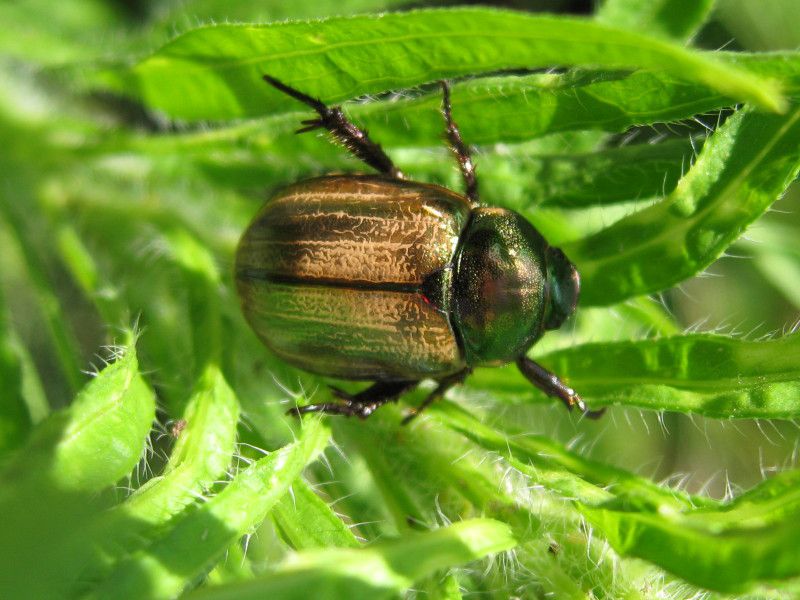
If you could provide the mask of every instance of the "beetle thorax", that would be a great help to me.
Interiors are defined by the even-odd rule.
[[[548,296],[545,252],[549,246],[535,228],[516,212],[497,208],[479,208],[474,210],[470,221],[462,235],[461,245],[456,260],[453,315],[455,325],[460,335],[467,361],[471,365],[495,365],[510,361],[524,353],[542,333]]]

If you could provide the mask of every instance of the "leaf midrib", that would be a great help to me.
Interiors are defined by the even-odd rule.
[[[667,238],[676,238],[676,233],[680,232],[684,240],[689,229],[703,219],[708,213],[717,208],[724,198],[730,195],[732,189],[739,186],[742,182],[748,178],[755,168],[783,137],[787,131],[800,119],[800,107],[798,107],[793,114],[772,137],[769,143],[765,144],[749,163],[747,167],[739,172],[719,193],[715,194],[717,199],[709,203],[698,211],[692,214],[690,218],[680,220],[675,227],[665,228],[657,235],[649,238],[645,243],[630,246],[614,254],[615,260],[635,254],[641,253],[645,250],[662,245]],[[679,196],[673,193],[673,197],[666,199],[657,206],[666,207],[673,205]],[[590,259],[594,263],[603,262],[603,257]],[[583,261],[581,265],[584,269],[588,261]],[[695,163],[694,168],[702,166]],[[691,262],[699,262],[695,260]]]

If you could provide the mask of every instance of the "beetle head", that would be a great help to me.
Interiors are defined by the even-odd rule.
[[[559,248],[548,247],[545,254],[549,296],[547,315],[544,326],[548,330],[557,329],[575,312],[580,292],[580,277],[576,268]]]

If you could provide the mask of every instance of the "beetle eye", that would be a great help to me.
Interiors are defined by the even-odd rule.
[[[549,330],[558,329],[563,323],[568,318],[575,312],[580,292],[580,278],[577,269],[560,249],[551,247],[546,250],[547,274],[550,296],[550,308],[549,315],[545,323],[545,328]]]

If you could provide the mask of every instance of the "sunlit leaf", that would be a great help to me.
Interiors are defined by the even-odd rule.
[[[292,486],[291,493],[284,496],[276,506],[273,512],[273,518],[282,535],[294,549],[301,550],[329,547],[357,547],[359,544],[352,532],[339,516],[302,479],[297,479]]]
[[[613,547],[621,553],[657,561],[666,569],[697,585],[716,590],[731,592],[747,589],[753,581],[790,578],[800,574],[800,567],[794,559],[800,512],[797,494],[798,471],[786,471],[730,502],[715,508],[675,511],[653,507],[645,510],[641,503],[610,502],[606,505],[582,506],[581,510],[593,525],[603,532]]]
[[[289,106],[287,99],[260,80],[267,73],[328,102],[469,74],[507,69],[581,65],[611,69],[632,68],[662,69],[683,79],[701,84],[738,100],[747,100],[773,110],[782,108],[783,101],[773,84],[702,54],[694,53],[660,40],[582,20],[529,15],[486,9],[465,8],[390,14],[379,17],[358,17],[315,22],[257,26],[217,26],[200,28],[184,34],[130,70],[109,73],[113,85],[142,99],[147,105],[182,119],[222,119],[267,114],[279,106]],[[391,61],[390,72],[382,67]]]
[[[440,569],[476,560],[490,554],[513,548],[516,541],[507,525],[487,519],[463,521],[425,534],[418,534],[360,549],[327,549],[296,554],[270,575],[250,581],[206,590],[193,594],[191,598],[221,599],[240,599],[272,597],[304,599],[310,597],[336,599],[369,599],[394,597],[416,581]]]
[[[122,561],[103,583],[92,592],[91,598],[173,598],[218,560],[228,546],[257,526],[286,492],[305,466],[326,446],[329,433],[326,428],[317,420],[306,422],[298,441],[268,455],[241,472],[216,496],[182,519],[161,538],[155,541],[147,548]]]
[[[0,474],[3,479],[16,485],[46,485],[68,490],[99,490],[116,482],[130,473],[142,455],[146,439],[155,416],[155,401],[152,393],[139,374],[136,353],[132,345],[120,351],[121,355],[94,378],[78,395],[68,409],[52,415],[37,427],[28,443]],[[5,491],[11,491],[6,484]]]
[[[651,560],[687,580],[714,590],[737,591],[755,581],[798,576],[800,567],[794,559],[800,503],[796,487],[800,471],[789,471],[780,474],[727,503],[716,502],[668,490],[630,473],[587,460],[549,440],[534,436],[509,436],[493,431],[466,413],[451,406],[440,406],[436,409],[443,414],[445,422],[482,446],[504,456],[514,467],[523,471],[537,484],[571,497],[598,532],[607,537],[614,548],[621,553]]]
[[[714,261],[741,233],[743,229],[767,210],[796,176],[800,167],[800,108],[796,107],[782,118],[744,110],[730,118],[706,143],[694,164],[673,193],[661,202],[622,219],[599,233],[564,247],[565,251],[577,265],[582,277],[583,286],[581,302],[585,305],[607,305],[635,296],[663,290],[701,271]]]
[[[720,418],[797,418],[800,414],[800,333],[769,340],[750,341],[717,335],[696,334],[645,340],[586,344],[541,356],[539,360],[566,380],[595,406],[620,403],[647,408],[693,413]],[[538,393],[511,367],[501,371],[485,370],[478,372],[470,382],[473,386],[524,397]]]

